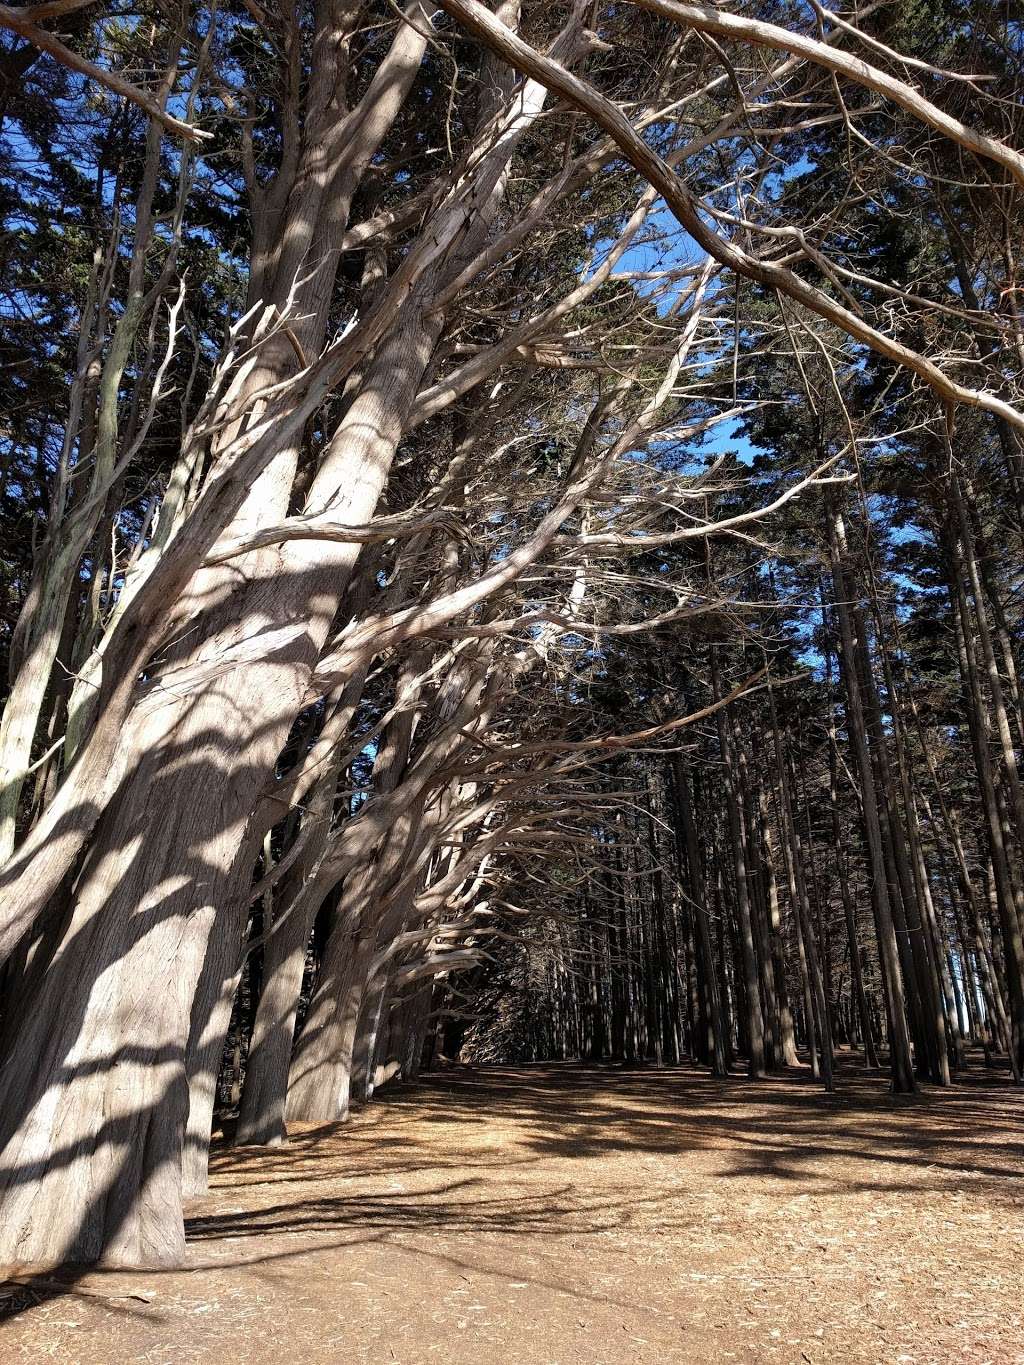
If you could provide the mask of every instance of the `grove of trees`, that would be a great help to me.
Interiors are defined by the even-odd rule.
[[[1016,3],[880,0],[830,10],[820,0],[565,0],[45,0],[0,8],[0,525],[0,649],[7,687],[0,733],[0,1263],[179,1264],[184,1256],[183,1202],[204,1192],[215,1109],[239,1144],[277,1145],[291,1123],[339,1120],[382,1085],[443,1057],[613,1059],[761,1076],[802,1062],[831,1089],[837,1062],[888,1070],[896,1092],[951,1084],[970,1065],[1024,1077],[1024,277],[1018,285],[1024,171],[1024,13]]]

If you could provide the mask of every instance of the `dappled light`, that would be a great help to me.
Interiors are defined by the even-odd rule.
[[[0,1290],[2,1360],[531,1361],[1008,1362],[1020,1356],[1020,1097],[1024,1092],[1024,217],[1024,27],[1012,6],[748,0],[49,0],[0,7]]]
[[[214,1146],[209,1195],[188,1207],[188,1259],[182,1271],[26,1276],[5,1288],[7,1321],[0,1334],[17,1351],[43,1340],[83,1362],[174,1355],[184,1341],[203,1360],[243,1335],[255,1360],[334,1361],[342,1345],[352,1358],[499,1362],[513,1348],[521,1361],[726,1359],[875,1361],[913,1353],[926,1323],[931,1359],[1012,1359],[1021,1329],[1018,1258],[1022,1204],[1021,1097],[1009,1083],[979,1083],[907,1102],[843,1061],[839,1096],[790,1076],[764,1084],[718,1080],[692,1068],[659,1071],[573,1065],[447,1070],[395,1091],[342,1125],[299,1125],[283,1149]],[[984,1264],[986,1293],[974,1293],[971,1268]]]

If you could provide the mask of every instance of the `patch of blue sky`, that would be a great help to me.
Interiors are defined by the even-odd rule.
[[[733,454],[740,463],[750,467],[758,457],[769,454],[767,450],[751,441],[742,429],[743,420],[740,416],[725,420],[711,429],[705,438],[702,448],[705,453],[715,457],[724,454]]]
[[[627,248],[617,267],[617,273],[636,272],[642,275],[688,268],[702,264],[706,254],[693,237],[680,224],[664,200],[658,199],[650,212],[639,240]],[[814,171],[817,167],[803,151],[792,163],[781,163],[761,178],[757,195],[762,202],[778,201],[789,183]],[[659,279],[637,279],[635,286],[641,295],[657,295],[655,306],[662,315],[672,306],[673,296]],[[733,214],[741,213],[742,207],[735,184],[729,180],[715,196],[720,207]],[[737,146],[736,169],[739,174],[745,169],[756,172],[755,154],[751,148]],[[614,242],[603,239],[595,244],[597,248],[591,269],[597,269]],[[717,232],[720,228],[711,215],[699,205],[698,210],[708,227]]]
[[[807,156],[806,152],[802,152],[795,161],[787,164],[777,170],[768,172],[762,182],[760,198],[765,199],[769,198],[778,199],[784,192],[789,183],[817,170],[816,164]]]
[[[625,458],[671,460],[673,469],[679,474],[695,477],[704,472],[713,461],[724,455],[735,458],[739,463],[749,468],[758,456],[767,453],[764,448],[757,445],[743,432],[741,418],[730,418],[711,428],[697,439],[685,440],[652,440],[646,451],[633,453]]]

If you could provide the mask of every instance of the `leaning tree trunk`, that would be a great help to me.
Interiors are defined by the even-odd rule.
[[[285,1107],[288,1074],[309,937],[309,918],[303,906],[290,906],[289,918],[272,935],[264,949],[264,981],[250,1044],[235,1140],[238,1145],[278,1145],[286,1140]]]
[[[358,907],[366,901],[347,887],[337,910],[323,954],[318,985],[291,1062],[286,1107],[286,1121],[344,1121],[349,1113],[351,1076],[357,1026],[374,942],[373,928],[360,922]]]
[[[193,624],[160,665],[176,673],[168,686],[156,679],[122,737],[121,786],[96,822],[77,882],[72,922],[38,990],[0,1078],[2,1156],[0,1261],[100,1260],[132,1264],[176,1264],[183,1258],[182,1147],[188,1106],[186,1056],[194,999],[211,936],[231,938],[231,910],[250,876],[246,824],[288,735],[358,553],[357,545],[295,543],[199,569],[171,611]],[[440,323],[419,324],[423,312],[414,294],[325,453],[306,506],[364,524],[374,512]],[[417,26],[403,26],[363,99],[338,165],[322,144],[344,113],[329,100],[306,132],[316,171],[293,197],[278,263],[278,285],[291,293],[327,197],[334,217],[342,220],[365,165],[401,106],[421,61],[426,38]],[[298,452],[286,439],[224,534],[240,537],[286,516]],[[327,323],[334,256],[312,285],[325,306],[306,309],[301,324],[313,355]],[[315,89],[341,77],[332,48]],[[251,377],[250,391],[283,376],[266,368]]]
[[[201,571],[190,597],[201,603],[220,590],[223,625],[211,632],[186,663],[196,680],[191,691],[157,692],[141,707],[122,790],[100,820],[78,888],[75,916],[6,1065],[0,1089],[7,1138],[0,1189],[5,1226],[0,1259],[10,1261],[94,1260],[141,1264],[175,1264],[184,1252],[181,1210],[181,1156],[186,1104],[185,1057],[193,999],[212,931],[228,933],[223,917],[252,871],[238,862],[250,814],[285,743],[360,547],[338,543],[303,552],[259,551],[225,569]],[[353,524],[371,517],[433,342],[416,324],[396,331],[335,438],[309,496],[314,508],[329,502]],[[293,460],[259,479],[252,496],[278,501],[277,517],[285,514]],[[261,657],[230,667],[242,620],[245,634],[263,638]],[[37,1174],[33,1216],[27,1217],[26,1169]]]

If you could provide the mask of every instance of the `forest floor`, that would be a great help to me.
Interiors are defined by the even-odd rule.
[[[912,1100],[889,1096],[885,1081],[846,1064],[838,1096],[822,1095],[804,1072],[758,1084],[714,1081],[694,1070],[641,1071],[567,1065],[443,1071],[385,1094],[343,1126],[305,1127],[283,1149],[214,1151],[211,1195],[189,1208],[190,1267],[172,1273],[97,1272],[9,1284],[1,1290],[0,1360],[106,1365],[124,1362],[310,1365],[353,1361],[405,1365],[617,1365],[621,1362],[862,1362],[922,1365],[926,1362],[1024,1362],[1024,1096],[992,1075]]]

